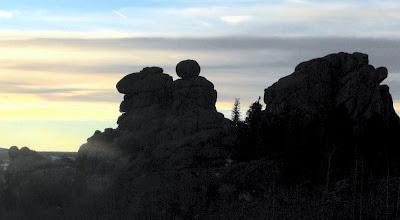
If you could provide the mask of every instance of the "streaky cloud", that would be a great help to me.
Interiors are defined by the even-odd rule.
[[[202,64],[202,74],[213,81],[218,89],[220,102],[230,102],[233,97],[241,97],[243,103],[248,103],[261,96],[263,90],[281,77],[293,72],[295,65],[302,61],[340,51],[353,52],[357,51],[370,54],[370,63],[385,66],[389,69],[389,77],[386,81],[391,88],[391,92],[395,100],[400,100],[399,82],[400,64],[395,55],[399,49],[400,40],[396,38],[303,37],[258,37],[236,36],[222,36],[218,37],[197,38],[187,37],[174,38],[170,37],[141,37],[119,38],[86,39],[80,38],[39,38],[20,40],[0,40],[0,46],[4,48],[15,48],[19,50],[27,50],[33,45],[46,51],[51,55],[52,51],[83,51],[85,56],[94,60],[105,52],[113,59],[108,60],[103,58],[101,62],[90,62],[85,58],[77,59],[72,62],[59,59],[51,61],[24,60],[23,62],[4,62],[0,64],[0,68],[28,73],[32,71],[41,71],[56,74],[61,72],[78,76],[82,74],[83,81],[90,79],[90,75],[110,77],[110,86],[106,87],[104,91],[99,90],[95,91],[86,90],[79,87],[81,91],[65,91],[70,96],[48,95],[52,92],[61,93],[64,91],[46,88],[39,90],[20,89],[20,93],[26,93],[37,94],[47,99],[58,99],[94,102],[99,101],[118,101],[120,97],[112,95],[106,95],[105,91],[113,91],[114,80],[120,75],[136,72],[149,65],[155,65],[164,68],[164,72],[168,73],[175,77],[175,66],[178,59],[195,58]],[[94,98],[89,94],[93,92],[99,93],[98,98]],[[135,57],[129,58],[130,53]],[[244,87],[248,90],[238,89]],[[142,57],[139,61],[136,57]],[[87,81],[88,84],[94,83]]]

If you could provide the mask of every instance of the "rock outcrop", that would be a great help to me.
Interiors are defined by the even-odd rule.
[[[164,73],[162,68],[156,67],[145,68],[140,72],[130,74],[121,79],[117,84],[117,90],[125,95],[120,107],[121,115],[118,120],[118,129],[107,129],[103,132],[98,131],[80,148],[77,161],[82,181],[87,183],[87,192],[98,194],[117,193],[117,197],[123,198],[128,197],[131,202],[129,216],[142,216],[146,206],[160,210],[160,213],[170,213],[169,208],[160,206],[165,198],[171,202],[179,191],[186,190],[188,195],[194,196],[190,201],[186,201],[187,206],[200,206],[201,201],[192,193],[200,193],[193,188],[204,191],[208,189],[208,184],[214,180],[214,172],[208,169],[224,166],[228,157],[227,146],[231,140],[228,133],[229,121],[220,113],[216,109],[217,93],[212,83],[203,77],[199,76],[200,68],[196,61],[189,60],[178,63],[177,72],[181,78],[173,81],[172,77]],[[124,179],[123,183],[118,181]]]
[[[176,66],[182,78],[175,81],[167,74],[163,73],[163,69],[156,67],[146,68],[138,73],[129,74],[119,81],[117,85],[118,92],[125,94],[124,100],[121,104],[120,109],[123,113],[118,120],[118,134],[117,141],[121,146],[128,142],[138,146],[154,146],[161,143],[164,145],[170,141],[179,140],[186,138],[193,134],[200,132],[209,131],[215,129],[219,130],[226,126],[226,122],[222,114],[217,112],[215,106],[217,98],[217,94],[212,83],[203,77],[198,76],[200,69],[196,61],[183,61]],[[197,65],[197,69],[191,70]]]
[[[217,93],[212,83],[203,77],[199,76],[200,68],[196,61],[186,60],[178,64],[177,71],[182,78],[173,81],[172,77],[164,73],[162,68],[156,67],[148,67],[137,73],[130,74],[122,78],[117,84],[117,90],[125,95],[120,107],[121,115],[118,120],[118,129],[107,129],[103,132],[98,131],[79,149],[78,164],[86,172],[83,176],[89,173],[113,173],[122,166],[134,166],[139,173],[152,170],[178,170],[176,169],[210,166],[218,162],[224,165],[227,154],[224,147],[228,135],[229,121],[222,114],[217,112],[215,106],[217,99]]]
[[[400,121],[393,107],[393,102],[387,85],[380,85],[389,73],[385,67],[376,68],[369,63],[368,55],[360,53],[338,53],[300,63],[293,73],[281,79],[265,90],[264,100],[266,104],[265,119],[267,126],[265,126],[266,136],[270,136],[270,146],[276,146],[275,151],[284,152],[288,159],[288,164],[292,163],[296,174],[290,173],[290,176],[307,173],[326,173],[327,155],[333,160],[328,163],[335,164],[335,174],[342,177],[350,171],[355,160],[365,160],[365,165],[373,173],[383,173],[385,161],[397,163],[395,158],[400,156],[400,151],[394,143],[396,135],[400,132]],[[315,178],[324,179],[322,175]],[[303,171],[296,170],[299,168],[303,169]]]
[[[354,122],[354,132],[362,132],[365,122],[375,117],[379,117],[387,126],[391,126],[399,120],[394,110],[391,96],[387,85],[381,85],[382,81],[387,77],[388,73],[387,69],[383,67],[376,68],[368,63],[368,55],[360,53],[338,53],[304,62],[296,66],[294,73],[281,79],[265,90],[264,101],[266,103],[268,112],[274,115],[302,115],[303,119],[326,118],[330,113],[339,109],[344,111],[347,116]]]
[[[26,166],[22,168],[25,169],[36,169],[35,165],[39,163],[40,164],[43,162],[47,162],[47,159],[35,151],[31,150],[27,147],[23,147],[20,149],[16,146],[11,146],[8,152],[10,160],[10,168],[13,169],[13,166],[21,167],[22,166]]]
[[[184,79],[192,78],[195,77],[199,76],[201,69],[199,65],[196,61],[192,60],[185,60],[180,62],[179,62],[176,67],[176,72],[178,76]]]

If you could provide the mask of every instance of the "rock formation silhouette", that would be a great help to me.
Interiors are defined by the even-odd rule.
[[[185,60],[180,62],[179,62],[176,67],[176,72],[178,76],[184,79],[191,78],[198,76],[199,76],[201,69],[199,65],[196,61],[192,60]]]
[[[257,102],[257,109],[243,125],[234,125],[215,109],[217,94],[212,83],[200,75],[200,66],[195,60],[184,60],[177,64],[176,71],[180,79],[174,80],[159,67],[148,67],[139,72],[127,75],[117,83],[117,90],[125,96],[119,108],[122,113],[118,120],[118,128],[98,131],[81,147],[77,161],[89,191],[96,193],[115,192],[114,197],[123,197],[118,202],[129,200],[128,216],[148,215],[157,218],[174,215],[190,217],[209,209],[211,204],[217,204],[224,198],[232,202],[236,197],[248,202],[256,196],[249,191],[261,192],[267,189],[257,184],[270,184],[273,179],[292,184],[304,181],[310,181],[317,185],[323,183],[329,188],[331,183],[350,176],[353,171],[354,163],[363,163],[363,175],[378,176],[385,173],[389,162],[393,173],[400,167],[396,160],[400,154],[393,142],[399,127],[400,121],[393,108],[393,103],[387,86],[380,83],[387,77],[387,69],[383,67],[376,68],[369,64],[367,55],[360,53],[338,53],[300,63],[291,75],[283,78],[265,90],[264,101],[267,107],[261,112],[261,105]],[[161,205],[166,200],[175,207]],[[241,154],[246,155],[246,161],[241,161]],[[260,179],[255,186],[252,179]],[[159,210],[156,215],[150,210]],[[230,158],[239,154],[238,158]]]
[[[302,115],[303,119],[322,118],[333,111],[340,109],[351,119],[354,124],[353,130],[357,134],[362,133],[366,122],[374,117],[379,117],[382,122],[387,126],[391,126],[399,120],[397,115],[393,107],[393,102],[387,85],[380,85],[386,79],[389,71],[384,67],[376,68],[368,63],[368,55],[360,53],[338,53],[304,62],[296,66],[294,73],[281,79],[265,90],[264,101],[268,106],[267,111],[275,115]]]
[[[325,173],[327,155],[334,156],[329,163],[335,163],[334,173],[342,177],[344,173],[348,173],[356,160],[364,160],[365,164],[376,173],[386,173],[385,161],[399,165],[396,158],[400,156],[400,151],[395,143],[396,132],[400,131],[400,121],[393,107],[393,102],[387,85],[381,85],[382,81],[387,78],[388,72],[385,67],[376,68],[368,63],[368,55],[360,53],[347,54],[342,52],[304,62],[297,65],[293,73],[281,79],[265,90],[264,100],[266,104],[265,115],[265,128],[270,134],[270,140],[274,143],[265,144],[278,148],[277,151],[284,152],[292,166],[296,168],[294,173],[287,174],[291,177],[308,173],[321,174]],[[324,175],[317,178],[325,179]],[[302,173],[297,169],[303,168]]]
[[[193,149],[185,152],[186,145],[197,141],[201,142],[214,135],[222,132],[229,127],[229,120],[225,119],[223,114],[217,112],[215,106],[217,98],[217,93],[212,83],[203,77],[199,76],[200,68],[196,61],[187,60],[178,64],[177,69],[178,73],[182,78],[174,81],[168,74],[163,73],[163,69],[158,67],[146,67],[142,71],[124,76],[117,84],[117,90],[125,95],[120,107],[122,115],[118,118],[118,129],[107,129],[102,133],[98,131],[88,140],[88,144],[82,146],[80,150],[80,158],[88,156],[93,152],[99,153],[99,149],[110,149],[103,152],[109,156],[123,152],[140,153],[144,151],[150,151],[160,157],[160,161],[168,160],[172,152],[206,154],[207,147],[197,152]],[[214,147],[207,150],[215,151]],[[168,161],[174,163],[179,161]]]
[[[200,68],[196,61],[188,60],[180,62],[177,66],[177,73],[181,78],[174,81],[170,75],[163,73],[163,68],[155,67],[148,67],[137,73],[130,74],[122,78],[117,84],[117,90],[125,95],[120,107],[121,115],[118,120],[118,129],[107,129],[103,132],[98,131],[80,148],[77,161],[89,190],[99,193],[111,190],[121,192],[121,196],[129,195],[134,202],[130,215],[137,216],[144,210],[140,208],[144,204],[168,212],[165,208],[159,207],[159,198],[152,202],[144,195],[151,195],[155,198],[169,197],[177,191],[187,189],[187,196],[195,192],[186,188],[196,188],[212,180],[204,175],[210,168],[223,166],[228,155],[227,146],[232,139],[228,139],[230,121],[216,110],[217,93],[212,83],[203,77],[199,76]],[[125,177],[125,184],[137,186],[138,190],[133,193],[131,188],[113,189],[112,179],[120,178]],[[192,204],[199,204],[198,199],[194,195],[192,201],[186,201],[188,206]]]
[[[300,63],[292,73],[265,89],[264,100],[266,106],[263,111],[260,99],[252,104],[245,120],[233,123],[216,110],[217,92],[212,83],[200,75],[201,67],[195,60],[185,60],[178,63],[175,70],[180,79],[175,80],[159,67],[147,67],[139,72],[126,75],[116,85],[117,90],[124,95],[120,108],[121,116],[117,119],[118,127],[97,131],[79,149],[76,167],[72,168],[70,163],[51,163],[47,160],[42,160],[30,149],[12,147],[9,151],[11,169],[6,174],[4,191],[0,184],[0,198],[6,198],[6,205],[15,213],[0,216],[6,219],[21,219],[25,216],[43,219],[315,219],[365,219],[379,216],[383,213],[394,220],[399,210],[390,212],[398,201],[400,168],[400,149],[395,141],[400,132],[400,120],[393,108],[393,102],[387,86],[381,84],[389,72],[383,67],[376,68],[370,65],[366,53],[338,53]],[[28,204],[41,204],[36,209],[45,211],[33,214],[27,211]],[[29,169],[30,158],[36,158],[33,169]]]

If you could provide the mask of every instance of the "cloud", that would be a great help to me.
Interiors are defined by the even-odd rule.
[[[305,0],[287,0],[288,3],[293,3],[302,4],[309,3]]]
[[[146,6],[133,6],[126,4],[115,6],[111,14],[109,9],[98,10],[94,8],[88,11],[52,9],[43,14],[28,10],[22,11],[25,16],[18,16],[18,20],[5,22],[0,24],[0,29],[32,29],[36,31],[59,30],[78,31],[87,30],[91,31],[102,30],[107,30],[124,33],[134,31],[144,36],[201,36],[208,37],[213,36],[245,34],[250,33],[254,36],[281,36],[285,37],[302,36],[345,36],[349,37],[358,36],[388,37],[395,36],[400,37],[400,12],[400,3],[393,1],[368,1],[367,5],[364,1],[298,1],[284,1],[238,1],[234,2],[224,1],[201,3],[193,3],[189,1],[185,4],[161,4],[150,7]],[[115,19],[116,15],[125,19]],[[4,15],[9,16],[9,12]]]
[[[394,97],[395,98],[400,102],[400,80],[396,79],[390,79],[392,80],[388,80],[385,82],[390,88],[390,92]]]
[[[50,101],[60,101],[89,102],[111,102],[117,104],[122,99],[120,94],[113,89],[82,88],[70,87],[63,87],[59,88],[48,85],[42,86],[44,85],[37,84],[30,82],[21,82],[0,80],[1,93],[6,94],[22,94],[37,95],[41,97]]]
[[[126,15],[119,11],[115,10],[111,11],[118,16],[124,19],[127,19],[128,17]]]
[[[30,72],[39,72],[37,71],[53,72],[55,73],[60,72],[72,74],[80,74],[84,73],[91,74],[118,74],[129,73],[135,70],[140,70],[146,66],[143,64],[129,64],[121,62],[121,63],[114,62],[94,64],[96,63],[63,62],[62,60],[50,62],[39,61],[23,62],[17,62],[16,59],[9,63],[0,64],[0,68],[10,70]]]
[[[14,13],[10,11],[2,10],[0,10],[0,18],[4,18],[8,19],[13,17],[14,15]]]
[[[400,66],[396,54],[400,40],[396,39],[382,38],[317,37],[257,37],[235,36],[197,38],[184,37],[178,38],[148,38],[144,37],[128,38],[106,38],[102,39],[70,38],[48,38],[17,40],[0,40],[0,77],[7,82],[0,83],[3,92],[34,95],[50,102],[56,101],[69,102],[109,102],[116,106],[121,100],[121,96],[115,92],[115,85],[124,74],[138,71],[147,66],[160,66],[176,79],[175,66],[178,61],[189,58],[198,60],[202,68],[201,74],[214,83],[217,90],[219,103],[231,103],[235,97],[241,98],[244,109],[259,96],[263,96],[263,90],[282,77],[291,73],[296,65],[303,61],[341,51],[352,52],[358,51],[370,54],[370,63],[377,66],[386,66],[389,70],[389,77],[386,82],[391,88],[391,92],[395,100],[400,100]],[[218,104],[220,111],[228,112],[227,105]]]
[[[178,57],[206,55],[213,58],[205,60],[204,65],[210,65],[216,68],[243,69],[253,67],[292,67],[302,61],[335,52],[342,51],[352,52],[358,51],[370,54],[371,63],[378,65],[387,66],[392,73],[400,73],[400,65],[396,56],[400,43],[400,39],[380,38],[334,37],[258,37],[236,36],[227,36],[225,37],[190,38],[148,38],[140,37],[130,38],[84,39],[80,38],[64,39],[55,38],[22,40],[6,40],[0,41],[1,50],[7,50],[1,56],[8,59],[0,65],[11,67],[29,69],[46,68],[50,70],[58,70],[61,66],[72,71],[77,68],[102,72],[117,71],[124,71],[131,68],[138,68],[143,65],[160,64],[172,66]],[[14,65],[9,54],[22,46],[26,59],[36,59],[39,54],[52,55],[43,57],[45,63],[35,62],[37,65],[31,63],[27,60]],[[67,61],[63,59],[67,54],[72,60]],[[85,57],[85,63],[74,62],[82,59]],[[49,58],[55,58],[55,63],[49,62]],[[29,54],[29,48],[36,51]],[[57,60],[68,64],[57,63]],[[50,53],[46,49],[55,51]],[[97,64],[93,65],[91,60]],[[97,61],[101,58],[102,62]]]
[[[251,16],[222,16],[220,19],[225,22],[229,24],[233,24],[234,25],[248,21],[251,19]]]
[[[26,46],[45,46],[63,48],[68,47],[89,49],[98,48],[121,49],[131,50],[139,48],[146,49],[188,50],[231,50],[262,50],[267,48],[271,49],[288,50],[317,50],[319,47],[321,50],[328,49],[356,48],[365,49],[371,47],[375,50],[382,50],[392,48],[400,43],[400,38],[344,37],[256,37],[241,35],[235,35],[231,36],[209,37],[129,37],[92,39],[90,38],[70,38],[67,36],[64,38],[39,38],[23,40],[0,40],[1,47]],[[92,35],[90,32],[86,35]]]
[[[84,120],[101,121],[113,124],[118,116],[118,104],[123,97],[115,91],[115,85],[124,74],[138,71],[146,66],[160,66],[176,79],[175,66],[178,61],[189,58],[198,60],[202,68],[201,74],[213,82],[218,93],[217,108],[228,117],[235,97],[241,98],[243,113],[248,105],[264,94],[263,90],[282,77],[293,72],[295,65],[303,61],[340,51],[369,53],[372,65],[389,67],[389,77],[386,81],[394,98],[396,111],[400,112],[400,63],[397,56],[400,43],[400,3],[396,1],[380,1],[336,0],[332,1],[298,0],[267,1],[257,0],[239,0],[202,1],[177,0],[172,2],[137,3],[102,1],[101,7],[83,7],[91,4],[80,1],[69,3],[64,7],[50,7],[42,1],[35,4],[37,10],[25,7],[20,10],[0,10],[0,127],[0,131],[13,140],[21,140],[21,144],[34,142],[28,138],[36,138],[38,146],[52,146],[51,140],[43,139],[41,134],[50,132],[38,129],[37,123],[30,124],[28,129],[17,133],[14,129],[19,119],[24,126],[30,121],[50,120],[53,126],[61,121],[79,121],[77,125],[61,128],[59,134],[85,128],[85,132],[62,137],[72,141],[68,145],[75,147],[82,143],[92,130],[103,128],[104,124],[96,124],[89,128]],[[3,128],[6,121],[11,126]]]
[[[352,52],[357,51],[369,53],[370,63],[377,66],[387,66],[389,70],[389,78],[385,81],[390,87],[390,91],[393,96],[395,109],[400,113],[400,64],[396,55],[400,44],[400,40],[396,38],[317,37],[251,37],[247,36],[191,37],[147,37],[99,38],[94,34],[68,36],[66,32],[62,38],[60,34],[46,38],[35,38],[15,39],[11,37],[0,41],[0,125],[14,125],[20,121],[33,123],[29,129],[36,131],[38,126],[32,122],[51,121],[53,125],[65,121],[74,121],[86,129],[81,136],[73,135],[69,138],[74,147],[79,146],[94,129],[100,129],[104,127],[101,123],[89,128],[84,124],[87,120],[114,124],[116,119],[120,114],[118,110],[123,96],[116,91],[115,85],[125,74],[138,71],[147,66],[159,66],[176,79],[175,64],[181,60],[189,58],[198,60],[202,68],[201,74],[213,82],[218,93],[217,109],[229,117],[235,97],[240,97],[243,115],[250,104],[263,95],[264,89],[274,83],[280,78],[293,72],[295,66],[303,61],[340,51]],[[7,135],[21,136],[21,142],[32,143],[14,130],[10,131],[5,128]],[[51,139],[43,142],[34,142],[38,145],[52,147]],[[42,141],[39,131],[33,136]]]

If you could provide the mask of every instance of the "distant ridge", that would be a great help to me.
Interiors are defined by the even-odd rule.
[[[65,152],[59,151],[61,152],[55,151],[35,151],[41,155],[45,156],[47,158],[61,158],[63,157],[74,158],[77,156],[77,152]],[[0,147],[0,160],[4,159],[8,159],[8,153],[9,149],[8,148]]]
[[[0,161],[4,159],[8,159],[8,149],[4,148],[1,148],[0,146]]]

